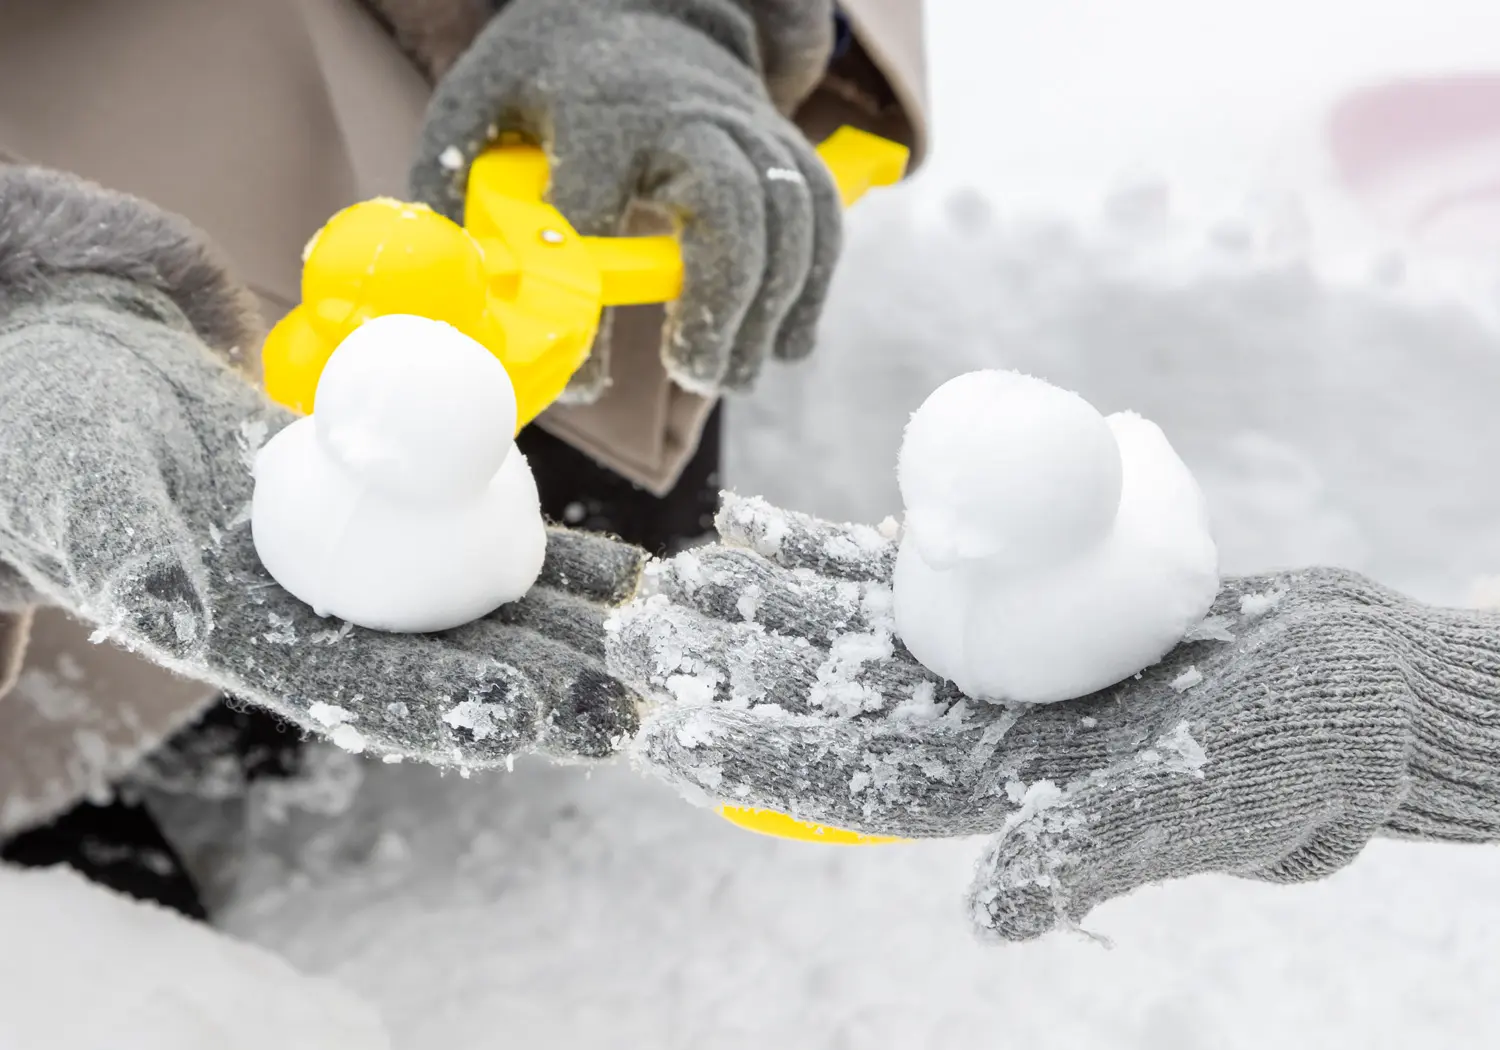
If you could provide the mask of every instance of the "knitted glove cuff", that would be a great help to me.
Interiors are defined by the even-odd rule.
[[[129,195],[113,191],[69,174],[18,164],[0,167],[0,310],[53,296],[70,278],[91,275],[131,282],[166,296],[187,320],[202,341],[232,361],[255,351],[262,329],[257,304],[249,291],[237,282],[203,233],[185,220]]]
[[[759,72],[776,107],[788,116],[808,97],[825,75],[837,34],[832,0],[570,0],[575,4],[601,9],[616,8],[621,13],[645,14],[669,18],[693,27],[719,42]],[[502,12],[518,0],[508,0],[500,6]]]
[[[1410,787],[1404,801],[1383,830],[1390,836],[1445,841],[1500,842],[1500,612],[1438,609],[1410,605],[1388,618],[1411,686],[1413,734],[1409,762]]]
[[[833,53],[837,35],[833,3],[826,0],[737,0],[749,10],[755,22],[764,78],[771,98],[781,112],[790,115],[812,93],[824,76]]]
[[[730,49],[761,74],[774,105],[787,116],[813,91],[825,74],[835,42],[834,4],[829,0],[605,0],[626,9],[670,17],[697,28]]]
[[[791,114],[822,80],[839,34],[832,0],[587,0],[595,4],[611,3],[623,10],[657,12],[697,24],[716,37],[724,40],[726,28],[735,48],[753,65],[756,56],[771,99],[784,114]],[[387,25],[402,47],[433,81],[441,78],[480,33],[490,17],[503,12],[515,0],[369,0],[373,11]],[[716,17],[705,23],[705,12]]]

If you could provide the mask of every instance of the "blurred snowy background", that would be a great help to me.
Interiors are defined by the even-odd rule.
[[[937,151],[919,180],[859,206],[819,356],[802,369],[780,371],[731,416],[730,484],[819,514],[872,521],[899,509],[891,467],[905,415],[940,381],[975,366],[1017,366],[1078,390],[1105,411],[1133,407],[1162,425],[1208,490],[1228,572],[1320,561],[1355,567],[1431,601],[1500,600],[1500,269],[1485,256],[1399,256],[1319,183],[1309,143],[1320,112],[1348,89],[1401,74],[1500,71],[1500,9],[1488,0],[1259,0],[1234,5],[1183,0],[929,0]],[[338,753],[312,796],[259,799],[245,882],[228,916],[229,929],[355,991],[382,1017],[397,1050],[492,1050],[496,1048],[1126,1050],[1444,1046],[1447,1050],[1500,1046],[1500,850],[1375,844],[1353,868],[1322,884],[1284,889],[1210,877],[1148,890],[1097,911],[1089,925],[1115,940],[1113,951],[1076,939],[997,949],[972,940],[959,905],[977,843],[841,851],[751,837],[620,767],[586,773],[522,762],[513,774],[464,780],[406,767],[360,767]]]

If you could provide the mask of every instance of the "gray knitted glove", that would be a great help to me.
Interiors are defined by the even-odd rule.
[[[672,378],[691,391],[706,393],[749,386],[769,353],[791,360],[808,354],[842,239],[838,191],[804,135],[784,116],[820,79],[834,40],[830,0],[510,0],[436,87],[411,178],[412,194],[455,220],[461,219],[468,165],[500,132],[515,131],[543,144],[552,158],[551,201],[584,236],[621,234],[632,198],[664,207],[680,222],[685,268],[683,295],[671,313],[662,353]],[[573,379],[569,400],[593,400],[608,382],[608,317],[588,362]]]
[[[1349,573],[1326,569],[1228,581],[1206,625],[1162,663],[1122,685],[1078,701],[1030,709],[973,702],[927,673],[892,639],[889,582],[896,543],[873,528],[834,526],[730,497],[719,521],[723,544],[683,554],[655,575],[660,594],[626,610],[612,624],[611,669],[663,697],[644,724],[637,753],[646,766],[692,792],[849,829],[914,837],[994,835],[973,887],[971,913],[981,928],[1013,941],[1076,925],[1095,905],[1148,883],[1207,871],[1278,882],[1316,879],[1345,866],[1374,834],[1460,841],[1500,840],[1500,614],[1424,608]]]
[[[633,593],[644,555],[619,543],[564,531],[552,532],[544,576],[528,598],[482,621],[437,636],[386,635],[323,620],[274,584],[256,557],[248,522],[253,452],[290,419],[225,362],[255,344],[249,304],[189,226],[141,202],[52,172],[0,167],[0,556],[43,598],[100,627],[101,633],[193,679],[202,680],[357,748],[444,764],[485,766],[532,747],[560,755],[606,755],[636,726],[635,696],[604,672],[602,622],[608,607]]]

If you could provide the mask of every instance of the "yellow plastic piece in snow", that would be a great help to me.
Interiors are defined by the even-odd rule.
[[[269,333],[261,353],[267,391],[275,400],[297,411],[311,413],[321,371],[338,343],[368,318],[395,313],[414,314],[450,323],[486,346],[507,368],[517,393],[518,427],[524,427],[556,400],[588,354],[604,307],[669,302],[680,296],[684,274],[680,247],[675,237],[583,237],[544,199],[550,177],[546,156],[539,148],[504,140],[479,156],[470,169],[463,227],[422,205],[381,198],[358,203],[336,214],[309,243],[302,274],[302,301]],[[847,207],[873,187],[895,183],[903,176],[909,152],[903,146],[846,126],[818,147]]]
[[[775,811],[721,805],[719,812],[721,816],[740,827],[766,835],[803,841],[842,845],[874,845],[908,841],[897,837],[870,835],[800,821]]]

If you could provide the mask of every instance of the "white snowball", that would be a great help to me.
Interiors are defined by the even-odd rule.
[[[511,440],[516,417],[513,389],[501,364],[479,345],[448,326],[420,318],[388,317],[365,323],[335,351],[322,377],[312,417],[294,422],[267,442],[257,455],[251,524],[258,555],[278,583],[321,615],[337,617],[366,628],[397,632],[437,632],[467,623],[525,595],[540,572],[547,542],[537,489],[527,461]]]
[[[1207,614],[1219,588],[1217,556],[1204,499],[1195,480],[1157,426],[1129,412],[1102,419],[1081,399],[1028,377],[982,372],[945,385],[916,413],[901,454],[900,481],[911,518],[897,558],[894,593],[897,632],[915,657],[977,699],[1046,703],[1079,697],[1111,685],[1159,661]],[[1113,455],[1098,448],[1097,417]],[[982,447],[968,449],[957,435],[969,435]],[[1035,463],[1021,463],[1027,448],[1036,450]],[[1030,558],[1025,543],[1034,540],[1040,553]],[[959,520],[965,513],[982,515],[980,522]],[[1007,453],[997,454],[994,442],[1003,438]],[[947,510],[947,518],[927,511],[936,505]]]
[[[446,323],[412,315],[387,315],[365,322],[342,342],[327,362],[316,391],[314,416],[319,436],[329,454],[370,483],[393,494],[442,499],[479,489],[496,473],[511,446],[518,417],[514,389],[503,364],[479,343]]]
[[[1107,534],[1119,500],[1121,480],[1120,455],[1104,418],[1080,396],[1021,373],[980,370],[957,377],[940,386],[913,415],[907,427],[898,463],[898,480],[905,505],[908,534],[934,568],[976,558],[1001,559],[1016,566],[1061,560]]]

